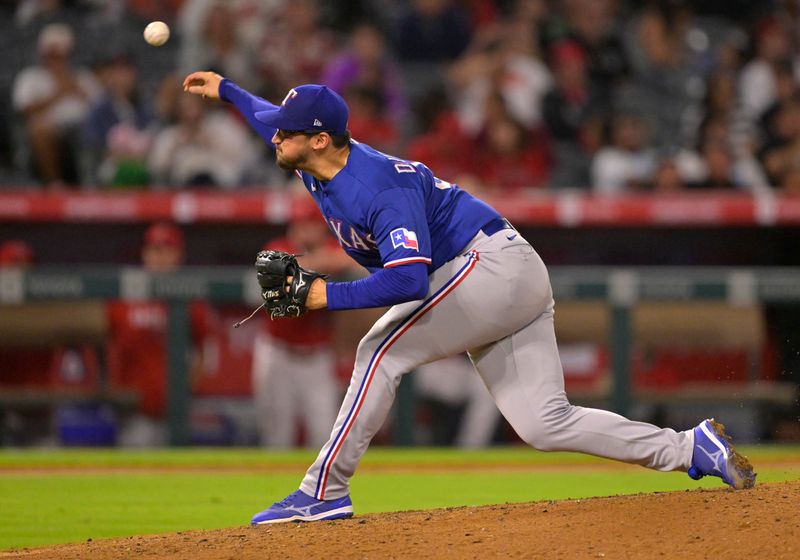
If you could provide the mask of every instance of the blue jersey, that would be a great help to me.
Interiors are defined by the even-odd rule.
[[[331,181],[323,182],[304,172],[299,174],[344,250],[355,260],[370,271],[412,263],[425,263],[431,272],[456,256],[476,234],[481,227],[499,216],[495,210],[454,185],[439,179],[422,163],[403,160],[382,153],[366,145],[353,141],[345,167]]]
[[[403,160],[382,153],[364,144],[352,140],[346,164],[330,181],[321,181],[306,172],[298,171],[299,176],[319,207],[329,227],[347,254],[375,275],[357,282],[328,284],[328,306],[333,309],[383,306],[411,300],[413,295],[420,296],[427,287],[427,274],[457,256],[484,225],[501,217],[494,209],[454,185],[439,179],[422,163]],[[220,85],[220,98],[233,104],[266,142],[270,143],[276,130],[255,119],[255,113],[276,108],[274,104],[250,94],[225,78]]]

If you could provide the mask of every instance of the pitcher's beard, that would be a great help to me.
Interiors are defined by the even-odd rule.
[[[289,171],[295,171],[299,169],[302,164],[306,161],[306,157],[300,156],[292,160],[288,160],[286,159],[276,152],[276,162],[278,166],[282,169]]]

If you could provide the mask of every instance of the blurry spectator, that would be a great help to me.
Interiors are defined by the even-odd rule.
[[[473,143],[462,128],[455,114],[451,110],[443,109],[434,119],[427,132],[412,139],[408,145],[406,152],[408,159],[415,161],[423,161],[436,171],[438,178],[451,182],[456,182],[463,186],[464,179],[470,180],[471,171],[474,167],[475,157],[475,148]]]
[[[431,440],[419,443],[433,446],[452,445],[468,448],[484,447],[491,444],[501,414],[486,386],[467,357],[462,354],[420,366],[416,371],[413,382],[416,395],[431,406],[432,411],[431,426]]]
[[[614,0],[566,0],[559,3],[564,16],[553,18],[546,28],[545,39],[547,45],[567,41],[577,43],[588,55],[586,63],[592,85],[602,92],[610,89],[630,74],[630,65],[627,54],[616,27],[615,16],[620,4]]]
[[[180,83],[181,79],[176,73],[169,73],[160,80],[155,93],[154,104],[155,115],[158,121],[163,124],[174,123],[178,117],[178,104],[184,93],[181,88],[176,85]]]
[[[756,124],[760,126],[762,145],[766,145],[772,142],[779,133],[775,129],[777,124],[776,115],[780,112],[791,106],[800,96],[800,88],[795,80],[792,67],[788,63],[778,65],[775,69],[775,101],[769,105],[762,115],[760,119]]]
[[[689,185],[694,188],[707,189],[729,189],[736,188],[734,173],[734,161],[730,150],[726,144],[718,142],[707,142],[702,148],[701,154],[705,169],[705,177],[702,181]]]
[[[428,99],[430,94],[444,88],[446,67],[463,52],[470,40],[470,30],[466,11],[452,0],[413,0],[404,5],[404,11],[390,22],[390,39],[403,73],[403,85],[410,104],[417,111],[417,106]],[[414,133],[423,129],[420,123],[411,121],[410,127]]]
[[[290,447],[298,444],[298,422],[302,423],[305,436],[303,442],[306,447],[319,448],[329,438],[341,399],[340,388],[336,375],[336,361],[332,345],[333,333],[331,312],[321,311],[307,314],[299,318],[271,320],[263,316],[261,329],[255,341],[253,353],[253,388],[258,428],[262,444],[269,447]],[[302,267],[335,274],[352,265],[331,235],[325,222],[313,201],[304,198],[296,201],[285,237],[269,241],[263,249],[282,250],[303,255],[298,259]]]
[[[679,35],[674,26],[674,21],[670,18],[672,11],[666,6],[662,7],[655,3],[651,3],[645,6],[634,23],[630,40],[638,43],[639,49],[627,49],[634,56],[632,61],[633,69],[639,73],[646,72],[652,69],[675,69],[681,65],[683,57]]]
[[[478,137],[478,157],[473,165],[473,172],[480,182],[480,187],[484,194],[507,194],[521,189],[540,188],[546,186],[550,170],[551,161],[547,139],[541,134],[533,134],[514,119],[505,109],[502,99],[496,95],[492,102],[499,108],[487,111],[488,118],[483,130]]]
[[[507,2],[496,2],[496,0],[469,0],[463,4],[468,13],[469,21],[471,29],[477,32],[494,24],[497,19],[502,7]],[[539,0],[522,0],[515,3],[519,4],[527,2],[529,4],[533,3],[540,4],[544,4]]]
[[[675,10],[661,4],[655,3],[644,9],[636,22],[630,38],[629,52],[638,54],[638,58],[632,58],[632,79],[616,92],[614,100],[618,110],[646,115],[649,123],[649,142],[655,147],[677,148],[689,140],[688,135],[692,132],[687,125],[688,119],[703,93],[703,79],[698,69],[689,64],[682,40],[683,18],[673,18]]]
[[[513,118],[531,130],[541,124],[542,100],[552,86],[552,78],[547,67],[541,60],[538,47],[537,20],[518,17],[516,10],[511,16],[493,29],[478,35],[467,53],[450,69],[450,78],[460,119],[465,130],[473,134],[480,130],[485,124],[484,110],[487,99],[495,89],[499,91]],[[531,2],[518,2],[518,10],[524,12],[519,6],[525,6]]]
[[[701,147],[708,142],[713,142],[723,144],[730,146],[735,145],[731,140],[731,125],[727,115],[722,112],[708,114],[708,118],[703,121],[700,126],[697,145]]]
[[[397,144],[399,135],[395,121],[390,118],[385,109],[384,99],[380,91],[369,87],[351,87],[346,91],[344,96],[349,106],[350,112],[348,124],[352,137],[377,149],[386,152],[392,152]]]
[[[139,407],[135,414],[122,423],[119,440],[122,446],[159,446],[167,443],[164,422],[167,388],[166,337],[168,315],[166,302],[146,301],[112,301],[107,304],[108,326],[108,363],[110,388],[137,391],[139,398]],[[151,274],[168,273],[178,270],[184,261],[184,241],[182,231],[170,223],[156,223],[146,229],[142,253],[142,263],[145,270]],[[207,303],[195,300],[190,305],[189,311],[194,349],[190,361],[190,373],[193,379],[203,374],[205,345],[213,333],[212,315]]]
[[[607,195],[618,194],[635,189],[651,181],[656,165],[654,153],[647,145],[647,131],[640,117],[630,114],[618,114],[612,118],[610,125],[610,135],[611,143],[597,152],[592,163],[592,188],[595,193]]]
[[[729,149],[733,160],[735,183],[749,192],[758,192],[769,188],[767,177],[755,154],[759,138],[754,126],[747,116],[736,88],[736,77],[730,69],[714,73],[707,79],[706,96],[703,107],[702,120],[697,134],[696,145],[703,146],[710,142],[724,145]],[[784,99],[791,95],[792,84],[787,88],[781,86],[780,91],[790,90],[779,97]],[[696,182],[698,177],[684,177],[690,182]]]
[[[76,15],[77,8],[61,0],[20,0],[17,4],[16,11],[14,17],[16,25],[20,28],[37,28],[43,24],[50,23],[57,21],[63,21],[71,15]],[[85,9],[88,6],[81,6]]]
[[[739,80],[739,88],[744,108],[748,117],[754,121],[758,120],[763,114],[776,100],[778,90],[777,77],[781,64],[789,62],[791,39],[787,29],[777,18],[771,17],[758,22],[755,28],[753,40],[755,44],[755,57],[742,68]]]
[[[766,122],[765,139],[760,152],[760,158],[769,179],[770,185],[775,186],[783,183],[783,176],[800,158],[800,98],[796,98],[781,104],[771,111]]]
[[[151,131],[139,129],[127,122],[121,122],[110,129],[106,140],[106,154],[96,171],[96,180],[98,184],[114,187],[124,188],[131,187],[146,187],[149,183],[149,174],[147,168],[147,158],[153,139]]]
[[[396,25],[395,30],[394,47],[402,61],[417,61],[437,63],[453,61],[463,52],[469,42],[471,33],[466,13],[451,0],[412,0],[407,11]]]
[[[795,74],[794,70],[791,64],[787,61],[776,66],[774,73],[775,83],[775,95],[774,102],[767,109],[767,113],[772,108],[789,101],[795,97],[800,93],[799,81]]]
[[[182,40],[195,43],[203,40],[203,33],[208,12],[215,4],[223,4],[231,9],[233,20],[232,24],[236,29],[236,44],[249,52],[255,52],[269,27],[273,25],[276,18],[284,8],[287,0],[220,0],[174,0],[181,3],[176,25],[180,32]]]
[[[735,76],[728,72],[721,72],[710,75],[706,82],[706,92],[701,112],[700,128],[697,132],[698,136],[703,133],[702,127],[712,120],[724,121],[726,127],[726,132],[729,137],[724,140],[732,146],[744,147],[752,144],[752,131],[739,101]]]
[[[585,125],[605,109],[598,94],[590,84],[587,68],[587,59],[585,51],[576,43],[571,41],[564,41],[554,45],[551,49],[549,58],[555,75],[555,89],[548,93],[544,101],[544,114],[545,122],[555,138],[580,145]]]
[[[136,90],[138,70],[132,59],[126,55],[118,55],[103,64],[99,74],[106,91],[92,106],[84,126],[84,145],[90,169],[87,181],[110,185],[147,185],[145,158],[151,140],[148,126],[154,121],[153,109],[141,98]]]
[[[553,187],[578,187],[590,183],[589,170],[592,156],[599,146],[599,130],[602,117],[607,111],[607,103],[605,98],[590,82],[585,51],[575,41],[561,41],[551,46],[549,59],[555,76],[555,88],[546,95],[543,104],[543,117],[548,129],[554,138],[554,155],[555,159],[552,183]]]
[[[398,69],[387,53],[383,36],[377,27],[366,22],[358,25],[351,31],[347,48],[327,64],[322,75],[321,82],[342,94],[354,87],[375,91],[383,100],[383,109],[394,122],[397,127],[406,115],[407,105],[402,87],[402,80]]]
[[[760,164],[751,152],[751,143],[736,139],[731,130],[735,121],[723,112],[710,113],[700,127],[696,150],[684,149],[679,150],[675,158],[683,179],[689,187],[700,188],[715,188],[719,186],[734,186],[750,192],[758,192],[767,188],[768,181]]]
[[[778,185],[782,193],[796,196],[800,196],[800,163],[794,162],[787,168],[785,170],[781,178],[780,184]]]
[[[15,18],[17,26],[24,27],[34,19],[42,15],[56,12],[60,6],[60,1],[56,0],[18,0],[16,9]]]
[[[13,103],[15,110],[24,115],[26,132],[32,152],[36,176],[47,185],[54,187],[68,183],[78,183],[78,159],[74,149],[78,144],[80,128],[92,101],[99,93],[99,87],[91,73],[84,69],[71,68],[70,57],[74,42],[72,30],[64,24],[49,24],[39,33],[38,48],[41,64],[25,68],[16,77],[13,90]]]
[[[260,78],[265,89],[262,95],[266,98],[282,98],[290,88],[299,84],[319,82],[323,70],[335,51],[335,38],[332,32],[322,27],[317,20],[318,16],[317,3],[313,0],[291,0],[283,3],[276,16],[274,26],[265,33],[257,55]]]
[[[182,27],[185,33],[182,39],[179,55],[179,67],[183,73],[199,68],[216,71],[246,88],[251,88],[257,85],[253,56],[256,42],[246,34],[240,32],[241,19],[237,17],[237,7],[235,2],[224,2],[220,0],[202,0],[189,2],[182,12]],[[197,17],[198,26],[185,20]],[[261,15],[254,10],[254,15]],[[240,10],[246,6],[239,6]]]
[[[215,108],[208,108],[205,101],[198,96],[180,95],[177,99],[177,122],[160,131],[156,137],[147,163],[152,180],[156,185],[174,188],[184,186],[215,186],[230,189],[240,185],[256,156],[255,145],[243,125],[228,113]]]
[[[713,65],[716,73],[721,74],[729,74],[735,76],[739,71],[742,65],[743,51],[747,41],[746,34],[742,28],[738,27],[730,27],[725,36],[719,40],[714,53]]]
[[[679,168],[675,161],[669,157],[660,161],[654,175],[652,191],[658,194],[668,194],[679,193],[686,189],[686,184],[681,176]]]

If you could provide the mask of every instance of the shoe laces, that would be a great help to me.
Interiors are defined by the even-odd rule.
[[[295,491],[280,501],[275,503],[274,505],[282,507],[285,507],[292,504],[294,498],[298,491]]]

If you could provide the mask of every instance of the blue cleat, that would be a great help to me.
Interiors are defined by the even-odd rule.
[[[251,525],[255,525],[299,521],[311,521],[330,520],[348,518],[353,516],[353,508],[349,495],[337,499],[320,501],[298,490],[281,501],[275,503],[267,509],[255,515],[251,521]]]
[[[725,483],[736,489],[754,488],[756,475],[751,464],[747,458],[737,453],[731,443],[731,439],[725,432],[724,425],[712,419],[702,421],[693,431],[694,435],[694,448],[691,465],[688,471],[690,477],[697,480],[707,475],[721,477]]]

